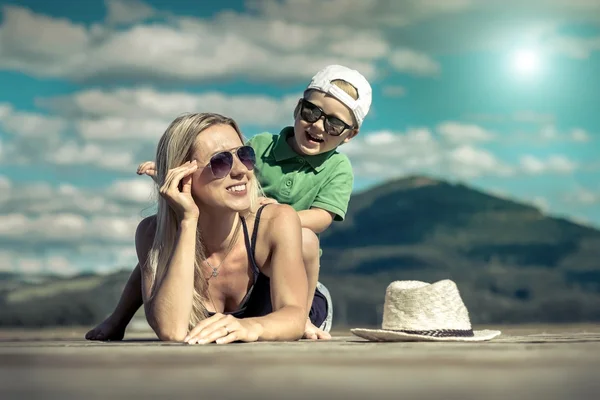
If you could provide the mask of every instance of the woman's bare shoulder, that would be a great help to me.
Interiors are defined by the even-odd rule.
[[[261,217],[261,223],[264,219],[264,226],[266,227],[265,234],[270,237],[273,236],[280,236],[281,233],[289,230],[290,229],[301,229],[300,220],[298,214],[291,206],[283,204],[270,204],[264,208]]]
[[[151,245],[156,231],[157,221],[156,215],[152,215],[143,219],[138,225],[137,227],[135,236],[136,240],[136,245],[144,247]]]

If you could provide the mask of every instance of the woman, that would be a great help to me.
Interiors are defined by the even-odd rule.
[[[296,340],[302,337],[308,312],[306,308],[308,287],[306,271],[302,262],[301,226],[298,215],[290,206],[273,204],[257,209],[259,189],[254,173],[254,153],[251,147],[245,146],[239,128],[233,120],[217,114],[188,114],[174,120],[159,142],[156,159],[159,194],[158,213],[141,221],[137,229],[135,242],[139,263],[142,267],[142,296],[148,323],[161,340],[198,343],[270,340]]]

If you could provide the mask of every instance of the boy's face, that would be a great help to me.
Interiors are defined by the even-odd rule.
[[[304,99],[306,101],[298,107],[298,112],[295,119],[293,148],[296,152],[306,155],[315,155],[327,152],[336,148],[341,144],[349,141],[358,133],[358,129],[354,128],[355,124],[351,111],[341,102],[335,98],[325,93],[315,90],[311,90]],[[328,116],[323,115],[314,122],[308,122],[323,113]],[[335,133],[342,132],[338,137],[327,132],[329,131]]]

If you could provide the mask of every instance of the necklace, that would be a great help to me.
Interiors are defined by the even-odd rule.
[[[213,270],[209,276],[206,280],[208,281],[213,277],[217,277],[219,273],[219,269],[233,248],[236,242],[239,235],[239,229],[241,225],[241,220],[242,219],[238,219],[238,223],[234,232],[234,235],[229,244],[226,253],[220,262],[215,268],[205,257],[204,262]],[[238,215],[240,218],[242,217]]]

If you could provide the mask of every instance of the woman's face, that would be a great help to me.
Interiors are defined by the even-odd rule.
[[[240,160],[235,150],[244,145],[235,129],[228,125],[214,125],[198,134],[195,144],[195,150],[192,156],[192,160],[196,160],[198,164],[198,170],[193,174],[192,189],[192,194],[198,204],[210,207],[225,208],[237,211],[243,211],[250,208],[249,182],[254,179],[253,171],[248,169]],[[222,178],[215,177],[210,165],[211,158],[221,152],[231,152],[233,156],[233,163],[230,171]]]

